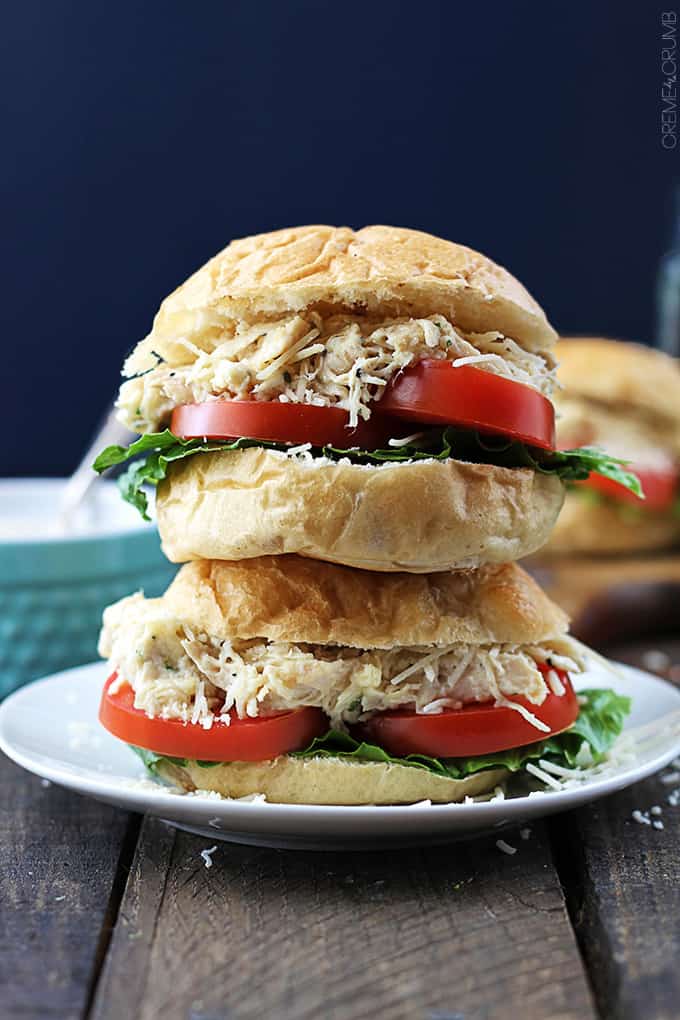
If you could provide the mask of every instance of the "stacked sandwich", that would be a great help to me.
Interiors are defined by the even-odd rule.
[[[112,665],[100,708],[103,725],[130,744],[156,774],[184,786],[237,797],[260,792],[272,801],[342,804],[455,801],[490,790],[510,771],[538,758],[558,768],[602,755],[620,728],[626,702],[609,691],[592,692],[580,706],[570,679],[584,669],[582,652],[567,634],[567,618],[513,561],[545,543],[563,502],[565,480],[586,479],[592,469],[634,485],[619,464],[592,449],[555,452],[552,403],[554,333],[540,307],[509,273],[475,251],[418,232],[381,226],[359,230],[319,226],[280,231],[233,242],[164,301],[149,334],[128,358],[118,404],[122,420],[142,436],[128,448],[111,447],[96,461],[98,471],[135,457],[120,481],[123,495],[146,514],[146,485],[157,485],[156,510],[164,550],[172,561],[185,564],[162,599],[132,595],[106,610],[100,650]]]
[[[558,444],[569,447],[581,443],[601,445],[609,451],[627,459],[641,482],[644,500],[612,479],[593,473],[588,480],[572,485],[550,543],[550,551],[606,554],[622,552],[638,552],[666,548],[680,540],[679,490],[680,474],[680,368],[676,360],[663,353],[636,344],[604,339],[561,339],[556,348],[560,364],[559,377],[563,387],[559,394]]]

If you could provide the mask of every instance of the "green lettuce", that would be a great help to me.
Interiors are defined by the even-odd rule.
[[[437,759],[422,755],[409,755],[404,758],[392,757],[379,746],[358,742],[349,735],[332,730],[323,737],[316,738],[308,748],[295,754],[304,757],[333,756],[406,765],[423,769],[449,778],[460,779],[485,769],[504,767],[512,772],[517,772],[529,761],[541,758],[569,767],[574,767],[584,741],[588,746],[594,763],[602,761],[616,738],[622,731],[624,720],[630,709],[630,699],[622,696],[610,689],[586,689],[578,693],[587,701],[582,706],[577,720],[567,731],[539,742],[510,750],[486,755],[452,759]]]
[[[184,766],[188,764],[189,759],[175,757],[159,754],[150,750],[130,744],[127,746],[140,758],[147,769],[153,773],[157,772],[159,763],[166,762],[179,766]],[[211,768],[223,763],[211,761],[196,761],[195,764],[202,768]]]
[[[292,753],[294,757],[308,758],[319,757],[338,757],[353,760],[395,764],[422,769],[446,778],[460,779],[485,769],[504,768],[511,772],[518,772],[530,761],[545,759],[566,767],[575,767],[584,742],[588,747],[594,763],[601,762],[622,730],[624,721],[630,709],[630,700],[610,689],[586,689],[578,693],[585,700],[577,719],[567,731],[539,742],[502,752],[465,758],[439,759],[415,753],[402,758],[390,755],[377,745],[357,741],[347,733],[331,730],[322,737],[315,738],[306,750]],[[176,765],[186,765],[186,759],[172,758],[139,748],[132,747],[150,771],[157,772],[160,763],[167,761]],[[221,763],[198,761],[198,766],[209,768]]]
[[[145,520],[149,520],[148,511],[148,500],[143,486],[156,486],[166,477],[169,465],[173,462],[200,453],[240,449],[255,446],[283,449],[285,445],[241,438],[232,441],[195,439],[185,440],[177,437],[167,429],[162,432],[143,435],[127,447],[116,445],[107,447],[95,460],[92,468],[99,473],[146,453],[143,459],[135,460],[118,479],[118,485],[124,500],[134,506]]]
[[[379,463],[426,459],[444,460],[450,458],[511,468],[527,467],[544,474],[557,474],[565,483],[587,479],[592,471],[618,482],[639,496],[643,494],[637,477],[625,469],[625,463],[594,447],[552,452],[540,451],[517,441],[494,441],[471,430],[449,427],[442,429],[428,429],[408,445],[384,450],[366,451],[355,448],[344,449],[328,446],[314,452],[333,459],[348,458],[357,463]],[[166,477],[170,464],[199,453],[235,450],[256,446],[283,451],[289,448],[286,444],[245,438],[230,440],[180,439],[167,430],[145,435],[127,447],[117,445],[106,448],[95,460],[93,467],[98,473],[131,460],[131,464],[117,481],[123,498],[130,503],[148,520],[148,502],[144,486],[155,486]]]

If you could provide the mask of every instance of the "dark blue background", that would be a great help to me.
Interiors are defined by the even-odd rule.
[[[3,132],[3,406],[7,411],[0,475],[69,472],[115,387],[123,354],[147,329],[162,297],[232,237],[307,221],[357,225],[379,222],[417,227],[475,246],[511,268],[545,306],[553,323],[564,332],[595,332],[650,341],[654,326],[654,273],[670,234],[669,196],[679,157],[660,148],[660,10],[654,3],[489,1],[478,5],[450,0],[327,2],[320,0],[84,2],[24,0],[4,7],[1,46],[5,124]]]

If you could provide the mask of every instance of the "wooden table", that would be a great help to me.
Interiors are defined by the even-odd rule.
[[[680,808],[667,805],[670,787],[656,777],[594,805],[532,826],[529,840],[514,832],[504,836],[518,851],[506,856],[487,838],[443,848],[371,853],[319,853],[258,849],[220,843],[207,870],[200,854],[210,843],[150,819],[127,814],[45,784],[3,759],[0,763],[1,802],[0,881],[0,1017],[5,1018],[95,1018],[99,1020],[317,1020],[495,1020],[587,1020],[594,1017],[674,1020],[680,1016]],[[661,805],[663,830],[635,823],[632,811]],[[616,649],[627,661],[640,662],[643,646]],[[655,643],[680,663],[680,642]]]

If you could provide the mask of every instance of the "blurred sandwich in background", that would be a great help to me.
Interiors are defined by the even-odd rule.
[[[546,552],[605,554],[640,552],[668,548],[680,540],[680,501],[678,497],[680,450],[680,368],[674,359],[658,351],[632,343],[596,338],[561,339],[556,346],[560,391],[553,397],[558,411],[557,432],[558,447],[597,446],[630,462],[630,468],[640,479],[645,496],[643,500],[611,479],[593,473],[587,481],[572,483]]]
[[[560,389],[554,398],[557,410],[557,446],[562,449],[593,445],[630,462],[629,467],[640,479],[645,496],[642,500],[612,479],[594,473],[584,482],[572,482],[550,541],[527,565],[548,594],[572,616],[572,634],[606,652],[610,642],[632,641],[649,633],[674,632],[680,588],[680,556],[671,550],[680,543],[679,463],[680,459],[680,368],[672,357],[634,343],[595,338],[561,339],[556,346]]]

